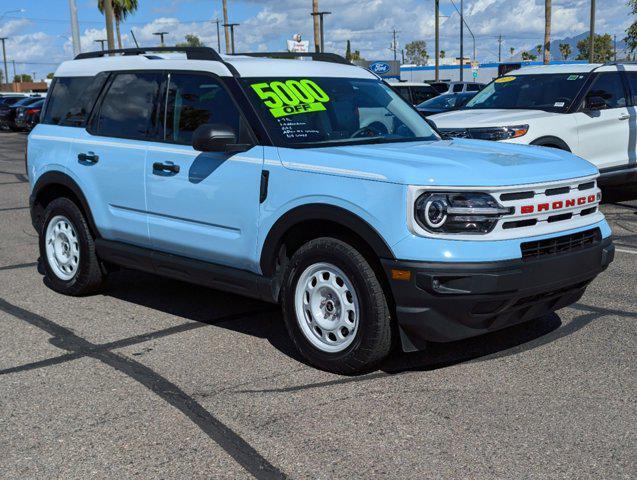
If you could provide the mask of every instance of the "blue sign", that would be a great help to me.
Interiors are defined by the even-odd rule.
[[[368,68],[374,73],[379,75],[387,73],[391,70],[391,66],[388,63],[380,61],[378,61],[370,64]]]

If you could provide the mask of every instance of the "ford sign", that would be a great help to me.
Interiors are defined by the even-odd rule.
[[[380,61],[376,61],[378,62],[374,62],[369,65],[369,70],[376,74],[383,74],[387,73],[391,70],[391,66],[388,63]]]

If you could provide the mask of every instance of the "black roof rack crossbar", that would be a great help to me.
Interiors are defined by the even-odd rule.
[[[280,52],[251,52],[243,53],[234,53],[233,55],[242,56],[258,57],[282,59],[293,59],[305,57],[310,58],[315,61],[319,61],[342,64],[349,65],[354,65],[349,61],[340,55],[333,53],[318,53]]]
[[[131,55],[143,55],[147,53],[168,53],[172,52],[185,53],[188,60],[208,60],[224,62],[224,61],[217,51],[209,47],[141,47],[137,48],[131,48],[110,50],[87,52],[78,54],[74,60],[94,58],[98,58],[113,54],[117,54],[126,56]]]

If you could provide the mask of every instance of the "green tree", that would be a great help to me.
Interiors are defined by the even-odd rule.
[[[537,45],[535,48],[536,51],[539,56],[542,52],[542,45]]]
[[[426,63],[428,56],[426,49],[426,42],[423,40],[415,40],[405,45],[405,55],[407,63],[419,65]]]
[[[187,34],[185,37],[186,42],[178,43],[175,45],[178,47],[201,47],[205,45],[202,42],[199,38],[199,37],[193,34]]]
[[[33,79],[31,75],[25,74],[17,74],[19,75],[15,75],[13,82],[17,83],[18,82],[33,82]]]
[[[347,40],[346,48],[345,57],[348,61],[351,61],[352,59],[351,44],[350,40]]]
[[[445,58],[446,53],[445,50],[440,50],[439,56],[441,57],[439,58]]]
[[[568,60],[568,58],[571,54],[571,48],[569,44],[567,43],[560,43],[559,46],[559,50],[562,56],[563,60]]]
[[[610,34],[596,34],[594,40],[594,53],[593,62],[598,63],[604,63],[612,60],[614,53],[613,40]],[[589,37],[584,38],[577,43],[579,54],[576,58],[578,60],[587,60],[589,57]]]
[[[537,60],[538,56],[533,54],[529,51],[523,51],[521,55],[522,60],[525,61],[533,61]]]
[[[633,22],[626,31],[627,36],[623,39],[626,44],[627,50],[632,54],[637,48],[637,22]],[[637,0],[629,0],[628,5],[631,9],[631,15],[637,15]]]
[[[126,19],[128,15],[134,13],[138,8],[138,0],[111,0],[113,7],[113,12],[115,21],[118,44],[119,49],[123,48],[122,43],[120,27],[120,23]],[[98,8],[101,13],[104,13],[104,0],[98,0]]]
[[[360,51],[359,50],[355,50],[351,55],[351,60],[364,60],[364,59],[361,55]]]
[[[515,51],[515,48],[514,47],[510,47],[509,52],[510,50],[510,55],[513,56]]]
[[[54,74],[55,73],[51,72],[47,74],[46,78],[48,79],[52,79],[54,78]]]

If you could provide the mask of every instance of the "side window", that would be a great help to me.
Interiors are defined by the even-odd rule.
[[[480,85],[478,84],[468,84],[467,87],[467,91],[480,91]]]
[[[404,99],[408,102],[410,103],[412,102],[409,87],[403,87],[405,86],[401,87],[394,87],[395,91]]]
[[[144,140],[154,136],[156,130],[158,115],[157,102],[163,75],[156,73],[125,73],[117,74],[113,79],[102,101],[95,128],[97,135]]]
[[[632,100],[632,105],[637,105],[637,71],[630,71],[626,72],[626,78],[628,79],[628,83],[630,88]]]
[[[459,93],[463,91],[463,84],[457,84],[453,85],[453,93]]]
[[[602,98],[605,102],[608,109],[626,107],[627,103],[622,81],[619,73],[601,73],[595,80],[588,92],[587,97],[594,96]]]
[[[47,101],[47,105],[43,120],[43,124],[79,127],[84,126],[93,107],[95,101],[108,75],[104,73],[93,77],[60,77],[55,79]]]
[[[427,86],[421,87],[412,87],[412,91],[414,99],[414,104],[419,104],[433,97],[437,96],[437,93],[433,87]]]
[[[193,133],[201,124],[222,124],[233,128],[241,137],[245,134],[240,113],[226,89],[212,76],[204,74],[171,73],[166,102],[166,109],[164,125],[164,140],[180,144],[191,145]]]

